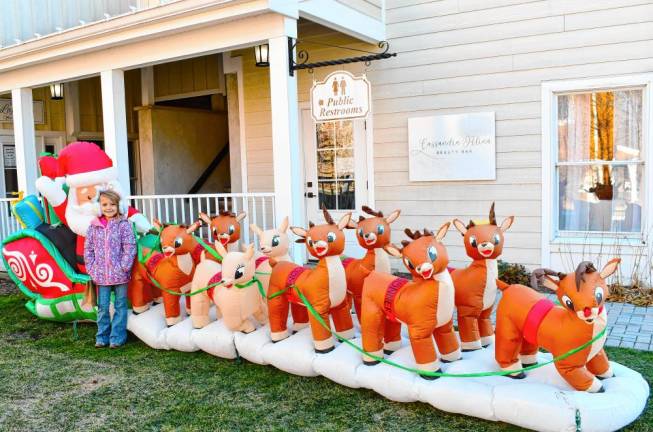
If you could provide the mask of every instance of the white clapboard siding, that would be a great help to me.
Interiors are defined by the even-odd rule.
[[[381,4],[381,0],[336,0],[337,2],[349,7],[355,10],[373,18],[377,19],[381,19],[382,15]]]
[[[373,84],[376,206],[385,210],[400,207],[405,210],[400,220],[407,227],[433,226],[449,218],[487,217],[487,209],[492,201],[497,201],[497,218],[514,213],[516,221],[508,235],[503,258],[530,266],[539,265],[541,241],[541,83],[549,80],[576,79],[647,72],[653,69],[653,3],[639,0],[551,1],[454,1],[388,0],[386,14],[388,39],[397,57],[373,64],[368,75]],[[407,169],[407,119],[413,117],[494,110],[496,114],[497,181],[409,183]],[[453,263],[467,263],[459,236],[449,233],[445,240]]]
[[[515,223],[507,235],[503,259],[533,267],[541,264],[541,85],[543,81],[579,79],[650,72],[653,68],[653,1],[637,0],[439,0],[385,0],[387,38],[396,57],[366,66],[361,64],[345,65],[345,69],[355,73],[366,73],[372,85],[373,120],[374,162],[375,206],[385,211],[401,208],[403,212],[396,225],[393,241],[402,240],[401,228],[435,227],[454,218],[485,218],[491,202],[496,201],[498,219],[515,214]],[[486,111],[496,112],[497,179],[493,181],[457,182],[409,182],[407,152],[408,118],[426,116]],[[269,84],[268,70],[253,67],[253,52],[244,49],[247,147],[249,181],[253,191],[272,191]],[[299,27],[299,38],[373,50],[374,47],[303,20]],[[312,75],[305,70],[298,73],[299,102],[306,102],[313,79],[320,79],[336,68],[319,68]],[[468,263],[460,235],[451,230],[445,240],[452,263],[457,266]],[[351,56],[351,51],[308,45],[312,61]],[[560,252],[555,259],[559,262],[564,253]]]

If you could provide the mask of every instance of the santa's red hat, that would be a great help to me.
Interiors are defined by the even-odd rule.
[[[85,142],[73,142],[65,147],[59,154],[57,159],[59,165],[58,176],[65,176],[67,184],[72,187],[76,187],[106,183],[117,179],[118,173],[112,161],[109,157],[100,147],[93,143]]]

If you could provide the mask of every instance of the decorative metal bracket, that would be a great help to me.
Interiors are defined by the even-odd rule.
[[[379,42],[378,47],[384,50],[379,53],[374,53],[367,51],[345,47],[332,45],[310,41],[312,43],[338,48],[369,53],[368,55],[329,60],[312,63],[308,63],[309,55],[308,51],[302,49],[297,52],[297,61],[295,61],[294,51],[299,41],[288,38],[289,75],[294,77],[294,70],[308,69],[310,71],[315,68],[352,63],[363,62],[368,66],[372,61],[385,59],[396,56],[396,53],[389,53],[389,45],[387,41],[383,41]]]

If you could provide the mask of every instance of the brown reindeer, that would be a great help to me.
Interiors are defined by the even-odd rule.
[[[240,222],[246,217],[246,213],[242,212],[237,215],[229,211],[222,211],[217,215],[209,217],[208,215],[202,212],[199,214],[199,218],[203,221],[210,227],[211,239],[211,243],[218,241],[229,251],[234,247],[229,247],[235,244],[240,238],[241,229]],[[207,254],[207,258],[211,258],[211,256]]]
[[[538,348],[543,347],[555,357],[560,356],[590,341],[604,330],[607,324],[607,312],[604,304],[610,293],[605,280],[617,270],[620,260],[615,258],[609,261],[599,273],[591,262],[581,262],[575,272],[566,275],[545,269],[533,271],[535,277],[539,276],[539,284],[555,292],[560,305],[556,304],[527,286],[499,284],[503,295],[498,304],[495,354],[496,360],[503,370],[514,371],[536,363]],[[576,390],[592,392],[603,392],[600,380],[614,376],[603,346],[608,335],[604,334],[587,347],[554,364],[562,377]],[[522,372],[510,377],[522,378],[526,375]]]
[[[390,263],[388,254],[382,249],[391,242],[391,229],[390,224],[400,216],[400,210],[395,210],[386,218],[381,211],[375,211],[367,206],[363,206],[362,211],[372,216],[368,218],[360,216],[358,222],[351,221],[347,227],[356,229],[357,239],[360,246],[367,250],[364,257],[360,259],[352,259],[346,270],[348,292],[352,295],[357,317],[361,317],[361,301],[363,282],[366,276],[373,270],[381,272],[390,273]]]
[[[292,232],[301,238],[295,242],[305,243],[309,253],[320,260],[314,269],[302,267],[290,262],[272,262],[273,266],[268,295],[268,307],[271,332],[271,339],[276,342],[288,337],[287,322],[289,303],[303,304],[295,293],[294,286],[304,295],[323,320],[328,324],[331,315],[337,332],[348,339],[354,336],[353,324],[350,312],[350,305],[346,292],[346,284],[345,269],[340,259],[345,245],[345,236],[343,230],[350,221],[351,213],[347,213],[336,224],[327,210],[323,208],[326,224],[316,225],[309,221],[309,230],[298,227],[291,227]],[[314,315],[309,315],[315,350],[318,353],[325,353],[334,349],[334,340],[330,331],[322,327]]]
[[[139,313],[148,309],[152,301],[162,295],[167,325],[173,325],[180,321],[179,296],[166,291],[170,291],[181,294],[189,292],[196,262],[204,248],[195,239],[192,234],[202,224],[199,220],[189,226],[183,225],[165,225],[154,219],[154,225],[160,232],[161,252],[150,253],[150,249],[144,248],[143,252],[144,256],[149,256],[144,265],[139,262],[134,266],[128,291],[134,312]],[[160,290],[153,284],[153,279],[166,290]],[[190,309],[190,299],[186,297],[186,307]]]
[[[362,335],[363,349],[369,353],[379,357],[383,357],[384,337],[386,346],[396,340],[389,340],[388,327],[396,327],[391,333],[398,339],[401,323],[405,323],[408,327],[409,336],[415,360],[419,369],[426,371],[439,371],[440,365],[433,342],[433,337],[444,361],[454,361],[461,358],[460,346],[453,328],[454,291],[447,268],[448,260],[447,251],[441,242],[451,224],[448,222],[441,226],[436,235],[425,229],[423,233],[406,231],[412,241],[402,241],[403,246],[402,250],[389,243],[384,249],[392,255],[401,259],[413,277],[413,281],[374,271],[365,279],[363,290],[362,309]],[[364,354],[363,358],[365,365],[375,365],[378,361]],[[436,377],[421,376],[428,380]]]
[[[453,222],[455,227],[463,235],[466,254],[474,260],[467,268],[457,269],[451,273],[455,288],[459,331],[462,344],[463,351],[471,351],[487,346],[494,341],[494,330],[490,319],[496,298],[497,290],[498,270],[497,259],[501,255],[504,242],[504,234],[510,227],[514,220],[514,215],[504,219],[501,225],[497,225],[493,202],[489,215],[489,221],[483,223],[470,221],[467,226],[457,218]]]

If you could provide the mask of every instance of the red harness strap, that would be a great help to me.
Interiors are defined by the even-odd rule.
[[[148,273],[153,274],[154,270],[164,257],[165,256],[161,253],[156,253],[150,257],[146,263],[146,268],[148,272]]]
[[[350,263],[351,264],[355,259],[353,258],[348,258],[350,257],[343,259],[342,262],[343,267],[346,269]]]
[[[295,267],[289,274],[285,285],[287,290],[285,294],[289,302],[303,305],[303,304],[292,286],[293,286],[303,272],[310,269],[307,267]]]
[[[208,285],[212,285],[212,284],[220,282],[222,278],[222,276],[221,272],[218,272],[212,276],[209,280],[207,284]],[[216,287],[212,287],[207,290],[207,293],[210,299],[213,300],[213,296],[214,288]]]
[[[262,256],[258,258],[257,258],[255,262],[255,267],[257,268],[264,262],[268,261],[270,259],[266,256]]]
[[[203,246],[202,245],[198,243],[194,249],[191,253],[191,255],[193,262],[198,263],[200,262],[201,257],[201,253],[205,250]]]
[[[542,298],[532,307],[528,313],[523,330],[523,336],[526,341],[534,345],[537,345],[537,332],[543,320],[550,310],[555,306],[553,302],[546,298]]]
[[[394,301],[395,297],[398,292],[409,280],[402,278],[396,278],[390,283],[388,287],[385,295],[383,307],[385,312],[386,317],[390,320],[394,322],[399,322],[396,317],[394,309]]]

